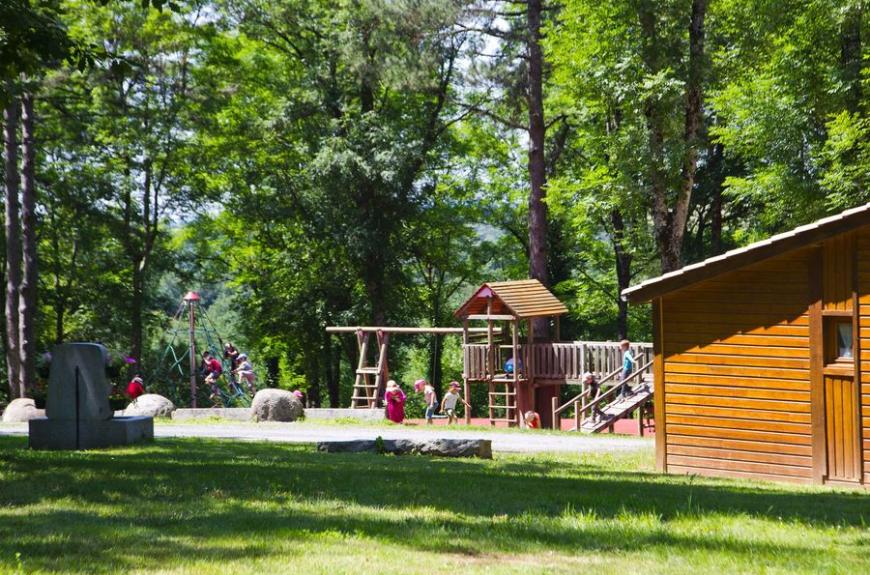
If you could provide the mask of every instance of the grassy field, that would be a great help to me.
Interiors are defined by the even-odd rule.
[[[5,573],[377,573],[579,573],[870,573],[870,498],[868,494],[723,480],[660,476],[652,473],[652,454],[569,456],[501,456],[492,461],[427,459],[420,457],[318,454],[308,446],[197,440],[162,440],[144,447],[79,453],[30,452],[23,437],[0,437],[0,572]]]

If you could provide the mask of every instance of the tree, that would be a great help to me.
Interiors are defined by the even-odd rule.
[[[38,271],[37,270],[37,229],[35,167],[36,143],[34,139],[34,101],[32,93],[26,92],[22,96],[22,174],[21,222],[22,246],[22,274],[19,289],[19,326],[20,388],[23,395],[34,386],[36,378],[36,316]]]
[[[24,396],[20,385],[20,371],[19,316],[18,312],[19,290],[21,279],[21,258],[19,209],[18,132],[19,101],[13,97],[4,109],[5,190],[6,194],[5,201],[6,294],[5,303],[6,362],[8,383],[11,398]]]

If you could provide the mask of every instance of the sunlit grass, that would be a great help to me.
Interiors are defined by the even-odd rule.
[[[870,535],[864,525],[870,514],[868,494],[769,484],[656,475],[650,451],[621,454],[498,456],[492,461],[317,453],[310,446],[207,440],[162,440],[144,447],[77,453],[32,452],[25,449],[26,438],[0,438],[0,572],[55,573],[429,573],[433,572],[572,573],[593,569],[598,573],[870,573]]]

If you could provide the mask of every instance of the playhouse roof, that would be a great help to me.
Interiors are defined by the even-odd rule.
[[[622,292],[624,298],[632,302],[645,302],[668,293],[696,283],[795,249],[805,247],[837,235],[851,231],[870,224],[870,203],[863,205],[771,237],[767,239],[725,253],[645,281]]]
[[[454,313],[456,317],[465,318],[470,316],[487,314],[487,300],[492,298],[491,316],[510,315],[517,319],[522,319],[560,315],[568,312],[567,307],[536,279],[524,280],[485,283]]]

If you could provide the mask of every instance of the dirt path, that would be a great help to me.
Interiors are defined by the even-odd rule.
[[[155,427],[155,437],[179,437],[212,438],[299,443],[314,443],[320,441],[337,441],[359,439],[373,439],[380,436],[386,439],[426,439],[445,438],[468,439],[491,439],[495,452],[614,452],[653,448],[653,440],[649,438],[555,434],[530,432],[447,429],[440,428],[430,429],[410,427],[383,427],[319,425],[308,423],[234,423],[224,424],[216,423],[190,424],[158,423]],[[27,424],[0,424],[0,435],[27,435]]]

